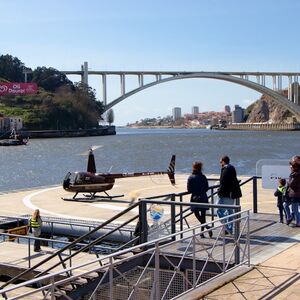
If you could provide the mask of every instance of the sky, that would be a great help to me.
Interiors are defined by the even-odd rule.
[[[31,0],[1,0],[1,24],[0,55],[7,54],[17,57],[28,67],[33,68],[40,66],[52,67],[61,70],[80,70],[82,64],[87,60],[90,71],[258,71],[300,71],[300,38],[300,0],[253,0],[249,1],[231,0],[92,0],[85,1],[71,0],[53,0],[49,1]],[[191,113],[191,106],[199,106],[200,111],[222,111],[227,103],[231,106],[238,104],[245,108],[260,97],[259,93],[236,84],[210,79],[188,79],[172,81],[149,88],[130,97],[114,107],[115,125],[123,125],[147,118],[171,115],[173,106],[181,107],[183,113]],[[119,78],[108,79],[108,103],[120,95]],[[101,76],[89,76],[89,85],[96,90],[97,97],[101,102]],[[137,87],[137,80],[130,79],[126,84],[127,89]],[[80,76],[70,76],[71,81],[80,81]]]

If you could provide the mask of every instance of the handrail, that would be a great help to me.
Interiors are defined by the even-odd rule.
[[[59,255],[66,250],[70,248],[79,243],[92,234],[125,214],[130,211],[134,208],[141,205],[144,202],[151,203],[170,204],[170,202],[164,201],[155,201],[151,199],[157,198],[158,196],[142,199],[138,202],[133,204],[127,208],[101,224],[85,234],[76,239],[68,245],[60,249],[51,255],[30,268],[21,273],[15,277],[11,279],[5,283],[0,287],[2,289],[6,286],[14,282],[20,278],[24,275],[29,273],[50,260]],[[65,258],[61,262],[62,264],[76,255],[100,242],[101,241],[110,234],[118,230],[139,217],[139,215],[136,215],[115,228],[111,231],[96,239],[92,242]],[[241,206],[233,205],[203,204],[199,203],[192,203],[194,207],[195,206],[209,208],[231,208],[235,210],[239,210]],[[190,194],[187,192],[180,192],[182,193],[160,195],[159,197],[178,197]],[[191,202],[187,203],[171,201],[173,205],[179,205],[182,207],[187,206],[191,206]],[[58,263],[37,275],[37,277],[42,275],[61,264]],[[241,183],[241,185],[253,180],[254,176]],[[209,186],[211,190],[218,187],[220,185]],[[210,197],[213,197],[217,192],[210,194]],[[185,209],[181,214],[186,211]],[[216,178],[211,180],[217,180]],[[139,232],[143,234],[143,231]]]
[[[191,231],[194,235],[196,230],[204,226],[203,224],[199,224],[190,229],[186,229],[177,233],[171,235],[167,237],[162,237],[158,239],[141,244],[133,247],[129,250],[129,249],[122,250],[115,253],[110,254],[102,258],[98,258],[92,261],[87,262],[58,271],[54,273],[48,274],[41,277],[32,279],[15,285],[15,286],[10,287],[0,290],[0,294],[5,294],[22,287],[40,282],[41,281],[46,281],[50,283],[33,291],[26,292],[21,296],[28,296],[35,293],[40,292],[46,289],[71,282],[82,275],[89,274],[93,272],[110,268],[110,265],[106,265],[95,267],[91,269],[85,271],[80,275],[71,275],[69,278],[61,279],[55,282],[52,280],[47,280],[47,279],[56,277],[66,272],[73,274],[72,270],[81,269],[87,266],[103,260],[108,260],[113,266],[121,263],[128,260],[128,258],[124,258],[118,261],[113,262],[113,258],[117,256],[121,256],[129,251],[133,251],[135,248],[143,247],[147,249],[145,252],[137,254],[137,256],[143,255],[146,253],[150,254],[153,253],[153,248],[149,247],[149,245],[162,245],[162,247],[166,247],[171,244],[164,245],[160,244],[165,240],[171,237],[181,236]],[[229,222],[239,222],[243,219],[249,219],[249,210],[245,210],[239,212],[232,215],[235,219]],[[214,227],[216,228],[214,229],[223,228],[224,224],[220,224]],[[225,217],[218,220],[213,221],[210,223],[222,221],[228,217]],[[247,255],[248,261],[249,265],[249,257]],[[247,212],[246,216],[242,215]],[[206,228],[203,232],[207,232]],[[188,238],[189,237],[185,237],[184,240]],[[246,246],[249,247],[249,244]]]
[[[52,259],[71,247],[73,247],[76,243],[80,243],[82,241],[87,237],[93,233],[104,227],[106,225],[127,213],[127,212],[131,210],[139,205],[139,203],[134,203],[134,204],[117,214],[97,227],[85,234],[81,236],[73,241],[68,245],[60,249],[48,257],[39,262],[35,265],[19,274],[5,283],[0,287],[2,289],[6,286],[14,282],[26,274],[27,274]],[[81,249],[75,252],[77,254],[83,251],[85,251]],[[66,257],[63,261],[64,262],[66,261]],[[72,257],[75,256],[74,254]]]

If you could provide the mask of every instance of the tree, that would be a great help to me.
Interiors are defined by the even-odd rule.
[[[0,58],[0,77],[12,82],[23,82],[24,80],[24,76],[23,71],[25,67],[24,63],[22,62],[17,58],[7,54],[8,55],[1,55]]]
[[[114,112],[111,108],[110,111],[109,109],[106,115],[106,119],[110,126],[114,121]]]
[[[73,83],[69,80],[65,74],[53,68],[39,67],[37,67],[33,72],[32,78],[32,82],[36,82],[38,86],[43,88],[47,91],[54,92],[58,89],[63,86],[68,86],[72,89],[74,88]]]

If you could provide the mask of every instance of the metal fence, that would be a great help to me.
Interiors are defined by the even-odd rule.
[[[191,203],[186,201],[189,196],[188,192],[183,193],[162,195],[143,199],[102,224],[98,228],[104,228],[136,207],[139,209],[139,215],[129,215],[129,219],[122,224],[112,227],[111,232],[116,232],[135,221],[139,220],[139,227],[133,226],[129,229],[131,239],[118,248],[115,253],[91,261],[76,267],[72,267],[72,256],[81,253],[81,249],[75,252],[70,249],[83,239],[69,243],[65,242],[66,246],[49,257],[54,258],[57,254],[61,261],[62,270],[47,276],[43,270],[36,279],[10,287],[5,284],[0,294],[6,296],[13,292],[18,291],[25,286],[41,286],[37,289],[8,299],[20,299],[37,293],[45,300],[50,294],[53,299],[59,295],[63,299],[71,299],[70,293],[81,293],[80,288],[72,283],[83,276],[96,272],[97,276],[92,280],[93,284],[91,290],[95,291],[82,299],[140,299],[143,295],[147,295],[146,299],[171,299],[196,287],[203,284],[205,278],[209,280],[227,272],[231,268],[244,264],[250,265],[249,228],[249,211],[240,212],[239,201],[233,206],[215,204],[218,185],[212,185],[209,194],[210,204],[192,204],[201,207],[205,207],[209,209],[210,222],[204,225],[195,224],[195,220],[190,209]],[[158,222],[153,222],[149,213],[153,204],[158,204],[164,208],[164,217]],[[253,211],[257,212],[257,177],[254,176],[240,183],[241,186],[252,181],[253,187]],[[227,217],[220,219],[214,219],[218,208],[230,208],[234,210],[233,218],[230,222]],[[87,245],[78,244],[84,251],[89,251],[110,234],[110,233],[104,235]],[[234,235],[225,235],[225,225],[229,223],[234,223]],[[207,235],[210,230],[213,234],[213,239],[201,239],[201,232]],[[62,287],[71,284],[73,292],[66,292]],[[30,258],[30,241],[34,237],[28,237],[28,253]],[[54,264],[51,268],[46,267],[47,273],[59,264]],[[212,227],[202,232],[201,228],[207,225]],[[97,231],[98,227],[87,230],[92,233]],[[170,255],[177,256],[176,263],[171,259]],[[124,292],[124,286],[128,288],[129,294]],[[217,268],[212,272],[211,263]],[[65,251],[63,260],[60,258],[63,251]],[[41,266],[40,262],[31,269]],[[122,266],[131,265],[125,270]],[[85,238],[91,238],[86,233]],[[16,283],[12,279],[9,283]],[[61,224],[61,219],[56,221]],[[14,236],[8,234],[2,236]],[[96,288],[94,282],[98,282]],[[43,260],[47,262],[47,257]]]
[[[85,293],[82,299],[142,299],[172,299],[184,294],[197,287],[212,279],[242,264],[250,265],[249,230],[249,211],[238,212],[239,206],[231,206],[238,211],[232,215],[233,219],[229,222],[227,217],[209,222],[211,228],[201,231],[202,225],[197,225],[182,231],[176,232],[106,256],[75,267],[70,267],[58,272],[50,274],[10,287],[5,288],[1,292],[3,296],[9,299],[29,299],[35,295],[39,295],[39,299],[54,299],[58,296],[62,299],[72,299],[72,293],[80,293],[80,288],[76,287],[72,292],[67,293],[62,287],[69,285],[74,287],[74,283],[90,273],[98,274],[91,283],[93,287],[89,287],[90,294]],[[229,223],[234,223],[234,235],[225,235],[225,226]],[[202,239],[200,235],[209,231],[213,231],[214,239]],[[41,287],[17,294],[24,287],[33,285]],[[171,207],[188,205],[186,203],[174,202],[167,202]],[[162,202],[151,200],[140,200],[145,205]],[[215,205],[214,210],[222,206]],[[126,268],[123,266],[132,266]]]

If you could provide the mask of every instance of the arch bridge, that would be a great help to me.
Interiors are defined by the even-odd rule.
[[[102,92],[102,100],[104,103],[106,111],[127,98],[141,91],[156,85],[162,84],[174,80],[197,78],[215,79],[235,83],[244,86],[271,97],[278,103],[287,109],[300,121],[299,85],[298,79],[300,75],[300,72],[213,72],[195,71],[191,72],[161,71],[96,71],[88,70],[88,64],[86,61],[81,67],[81,71],[61,71],[67,75],[80,75],[82,82],[88,84],[88,77],[92,75],[101,77],[101,83],[100,87]],[[112,77],[117,75],[120,80],[120,95],[116,98],[112,99],[108,99],[107,82],[108,77]],[[135,89],[126,90],[126,78],[134,76],[137,78]],[[284,93],[282,87],[285,81],[288,88],[287,93]]]

